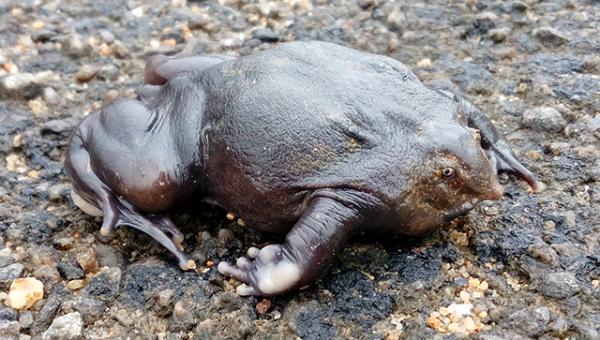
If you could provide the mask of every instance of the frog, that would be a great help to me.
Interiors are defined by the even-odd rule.
[[[503,135],[480,109],[455,93],[425,86],[407,66],[393,58],[322,41],[293,41],[241,57],[213,54],[190,56],[152,55],[145,65],[144,80],[136,98],[123,98],[108,103],[82,120],[70,139],[64,165],[72,183],[71,200],[85,213],[103,218],[100,234],[111,235],[117,226],[128,226],[147,234],[174,255],[183,270],[196,269],[196,264],[183,253],[184,236],[167,214],[193,198],[225,209],[241,219],[247,227],[262,233],[284,236],[283,242],[250,249],[234,263],[222,261],[216,266],[219,272],[242,283],[235,288],[239,295],[274,296],[306,287],[325,275],[330,264],[351,237],[359,235],[395,235],[402,238],[425,235],[448,225],[486,200],[498,200],[504,197],[498,174],[506,172],[526,182],[532,192],[542,192],[544,184],[520,162]]]

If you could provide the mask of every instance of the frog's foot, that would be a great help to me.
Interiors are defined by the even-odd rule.
[[[183,234],[178,230],[171,220],[166,217],[154,214],[145,216],[137,212],[127,203],[117,198],[106,196],[105,203],[99,208],[81,196],[74,190],[72,190],[72,197],[75,204],[86,213],[95,216],[103,216],[103,223],[100,231],[103,236],[110,236],[116,227],[122,225],[130,226],[146,233],[170,251],[177,259],[181,268],[184,270],[195,269],[195,264],[193,260],[188,260],[182,251]]]
[[[247,252],[248,257],[239,257],[235,266],[225,262],[219,262],[218,269],[221,274],[231,277],[243,283],[243,284],[237,287],[237,293],[242,296],[257,295],[275,295],[283,293],[296,287],[301,278],[301,270],[298,264],[290,258],[282,245],[269,245],[259,250],[260,249],[252,247]]]
[[[116,197],[106,208],[104,203],[102,208],[104,217],[101,233],[105,235],[110,234],[115,227],[123,225],[129,226],[139,230],[147,234],[171,252],[177,259],[180,267],[184,270],[195,269],[196,267],[194,261],[188,260],[182,250],[183,235],[166,216],[152,215],[145,216],[135,210],[128,204]]]
[[[171,240],[177,244],[182,248],[182,242],[184,241],[184,237],[180,230],[179,230],[169,218],[159,215],[148,215],[147,218],[157,227],[165,234],[169,235]]]

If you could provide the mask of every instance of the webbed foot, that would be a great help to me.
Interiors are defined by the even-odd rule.
[[[301,276],[301,269],[295,262],[289,258],[282,245],[268,245],[259,250],[253,247],[248,250],[247,257],[239,257],[235,266],[225,262],[219,262],[218,269],[221,274],[234,278],[243,283],[236,290],[238,294],[243,296],[256,295],[276,295],[287,291],[295,287],[300,280]]]
[[[103,236],[110,236],[117,226],[129,226],[139,230],[147,234],[171,252],[177,258],[179,266],[184,270],[195,269],[196,267],[194,261],[187,259],[186,255],[182,252],[184,239],[183,235],[177,228],[169,218],[154,214],[150,214],[145,216],[135,210],[127,203],[118,198],[112,197],[107,197],[101,208],[103,219],[103,223],[100,231]],[[81,202],[82,198],[75,199],[77,193],[73,191],[74,202]]]
[[[278,295],[308,285],[324,274],[335,253],[342,247],[347,239],[354,233],[359,222],[361,211],[369,208],[373,202],[370,196],[366,196],[362,193],[322,190],[314,193],[313,197],[304,213],[295,225],[288,233],[284,244],[269,245],[259,249],[252,246],[247,252],[247,256],[238,258],[235,266],[225,262],[219,263],[218,270],[222,274],[233,278],[243,283],[236,288],[239,295]]]

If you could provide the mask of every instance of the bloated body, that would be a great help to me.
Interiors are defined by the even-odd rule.
[[[73,181],[74,197],[83,210],[104,214],[103,233],[109,233],[116,225],[129,225],[148,233],[177,256],[183,269],[193,267],[180,250],[181,234],[162,213],[194,194],[235,213],[251,228],[265,232],[287,234],[285,244],[250,249],[247,257],[240,258],[235,266],[222,262],[218,270],[245,283],[237,289],[241,295],[274,295],[309,284],[323,273],[334,254],[350,236],[359,232],[379,233],[422,234],[436,228],[469,211],[481,200],[502,198],[502,190],[497,180],[497,171],[512,172],[526,180],[534,190],[541,190],[541,184],[518,161],[502,137],[482,113],[467,102],[449,93],[426,88],[404,65],[393,59],[322,42],[294,42],[236,60],[223,56],[202,56],[182,58],[153,57],[147,64],[145,79],[139,98],[110,104],[84,120],[72,140],[66,164]]]

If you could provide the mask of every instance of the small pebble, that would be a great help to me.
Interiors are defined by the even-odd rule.
[[[173,302],[173,301],[175,294],[175,290],[173,289],[166,289],[159,292],[158,291],[157,298],[157,304],[163,307],[167,307],[170,306]]]
[[[4,339],[20,339],[20,335],[19,333],[20,329],[20,325],[18,321],[0,320],[0,336]]]
[[[423,58],[417,62],[417,67],[429,67],[433,64],[432,63],[431,59],[427,58]]]
[[[87,273],[93,273],[97,272],[99,268],[99,264],[97,260],[96,253],[93,248],[89,248],[85,253],[81,253],[76,256],[77,261],[83,270]]]
[[[0,304],[0,320],[6,320],[13,321],[17,320],[17,314],[18,314],[16,310],[4,305],[5,304]]]
[[[235,238],[235,237],[234,233],[230,230],[226,228],[223,228],[218,231],[218,240],[219,244],[224,245],[229,245]]]
[[[87,82],[94,78],[98,72],[98,68],[95,66],[87,64],[87,65],[82,66],[78,71],[75,76],[76,80],[80,82]]]
[[[21,329],[30,329],[32,326],[34,322],[33,316],[32,312],[28,311],[22,311],[19,316],[19,319],[18,319]]]
[[[506,40],[506,39],[510,33],[510,28],[504,27],[505,28],[501,28],[491,29],[489,32],[490,38],[496,43],[500,43]]]
[[[193,30],[198,29],[203,29],[207,27],[211,22],[211,18],[207,15],[201,14],[197,14],[193,16],[192,16],[187,25],[189,28]]]
[[[470,333],[476,331],[477,329],[477,327],[475,323],[471,317],[466,317],[465,319],[464,317],[463,324],[464,328]]]
[[[79,312],[74,312],[56,318],[52,323],[48,329],[42,334],[42,340],[52,340],[57,339],[64,340],[76,339],[80,337],[82,333],[83,326],[83,322]]]
[[[557,299],[565,299],[574,295],[581,291],[581,288],[574,274],[570,272],[557,272],[555,273],[551,273],[543,276],[539,283],[538,289],[543,295]]]
[[[543,43],[549,46],[557,46],[565,43],[569,41],[569,39],[562,32],[557,29],[548,26],[544,26],[537,29],[533,31],[533,35],[539,40]]]
[[[277,42],[279,39],[279,37],[275,32],[268,28],[260,28],[252,32],[252,37],[264,42]]]
[[[76,34],[70,34],[64,42],[63,41],[62,47],[63,51],[68,55],[72,57],[83,57],[89,53],[89,46],[85,43],[80,35]]]
[[[527,110],[523,113],[522,122],[523,126],[530,128],[537,131],[555,132],[559,132],[565,128],[567,124],[567,122],[557,110],[551,107],[539,107]]]
[[[68,260],[66,261],[62,261],[58,263],[57,268],[58,271],[62,277],[68,280],[79,279],[84,277],[85,273],[79,265],[73,261]]]
[[[76,280],[72,280],[67,283],[67,287],[72,290],[78,290],[84,287],[85,285],[85,281],[80,279],[74,279]]]
[[[40,93],[41,89],[39,85],[35,81],[34,75],[29,73],[20,73],[16,74],[12,74],[0,77],[0,98],[27,99],[33,99]]]
[[[528,247],[528,253],[533,257],[541,261],[554,267],[558,267],[560,264],[559,257],[555,250],[551,247],[544,243],[539,243],[537,244],[533,244]]]
[[[53,245],[56,249],[63,250],[69,250],[73,247],[75,240],[73,237],[67,236],[69,237],[63,237],[57,238],[53,240]]]
[[[258,314],[263,315],[264,315],[268,312],[271,307],[272,304],[270,299],[262,299],[256,306],[256,310]]]
[[[42,282],[32,277],[20,278],[13,281],[10,288],[6,301],[6,304],[14,309],[23,310],[30,308],[35,303],[43,298],[44,292],[44,286]]]
[[[57,202],[62,200],[63,194],[70,186],[71,185],[65,184],[57,184],[49,187],[47,188],[48,198],[50,201]]]
[[[116,90],[110,90],[105,94],[105,98],[106,102],[112,102],[116,100],[120,96],[120,92]]]
[[[117,80],[117,79],[119,75],[119,70],[115,65],[111,64],[107,65],[103,65],[97,73],[98,74],[96,74],[98,78],[105,80],[113,80],[111,81]]]
[[[24,266],[20,263],[15,263],[4,267],[0,269],[0,290],[4,290],[8,288],[12,284],[15,279],[20,278],[24,271]]]
[[[120,323],[124,326],[131,326],[134,322],[134,321],[127,311],[123,309],[111,309],[110,314],[111,318],[112,318]]]
[[[45,87],[43,90],[43,98],[46,103],[51,105],[55,105],[59,103],[60,101],[60,96],[56,90],[53,89],[55,88],[49,87]]]
[[[34,272],[32,273],[34,277],[44,282],[49,283],[55,283],[59,282],[61,278],[59,273],[54,265],[42,265],[34,270]]]
[[[115,39],[115,35],[111,32],[107,30],[101,30],[99,34],[101,39],[105,42],[108,43],[112,43]]]
[[[183,325],[184,327],[188,327],[196,323],[193,311],[194,305],[193,301],[187,300],[181,300],[176,302],[173,310],[173,320],[179,324]]]

